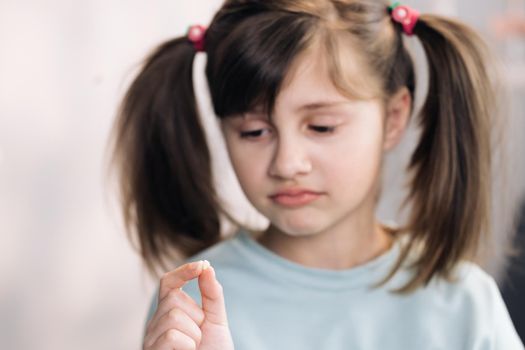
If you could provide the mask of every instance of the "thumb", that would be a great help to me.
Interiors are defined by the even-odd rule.
[[[199,277],[199,287],[202,298],[202,306],[205,316],[205,320],[217,325],[228,325],[223,290],[221,285],[216,278],[214,267],[209,266],[209,262],[205,261],[202,273]]]

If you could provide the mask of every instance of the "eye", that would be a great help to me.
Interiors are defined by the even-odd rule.
[[[335,131],[336,127],[334,126],[323,126],[313,125],[309,125],[309,129],[314,131],[318,133],[332,133]]]
[[[246,139],[253,139],[258,138],[264,135],[266,131],[267,132],[271,132],[270,131],[269,129],[256,129],[258,130],[254,130],[244,131],[240,132],[240,137]]]

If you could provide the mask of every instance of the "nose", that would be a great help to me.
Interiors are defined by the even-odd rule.
[[[277,141],[274,155],[269,170],[269,176],[276,177],[282,179],[293,179],[298,176],[310,173],[312,169],[312,165],[305,148],[301,145],[299,140],[294,140],[290,138],[285,138],[281,137]]]

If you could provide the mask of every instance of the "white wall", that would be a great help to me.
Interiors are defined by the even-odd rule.
[[[33,1],[0,0],[0,349],[139,349],[145,314],[154,286],[143,270],[140,261],[125,238],[112,192],[105,186],[104,151],[118,101],[145,54],[163,40],[183,34],[191,23],[207,23],[220,0],[169,1],[165,0],[144,1],[128,0],[71,2],[63,0]],[[394,191],[385,198],[385,203],[398,201],[399,193]],[[515,96],[516,100],[523,96],[523,88]]]
[[[142,270],[139,259],[130,247],[121,228],[113,196],[104,185],[104,152],[109,131],[118,101],[142,57],[162,40],[184,33],[188,25],[199,22],[207,23],[218,2],[206,0],[182,1],[67,1],[63,0],[33,1],[1,0],[0,5],[0,344],[1,349],[130,349],[139,348],[145,313],[154,285]]]

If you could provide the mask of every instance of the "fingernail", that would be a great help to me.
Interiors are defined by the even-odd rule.
[[[207,260],[205,260],[203,261],[202,270],[206,270],[207,269],[211,266],[209,261]]]
[[[194,271],[201,269],[201,268],[203,265],[203,261],[199,261],[191,263],[190,268],[192,270],[196,270]]]

